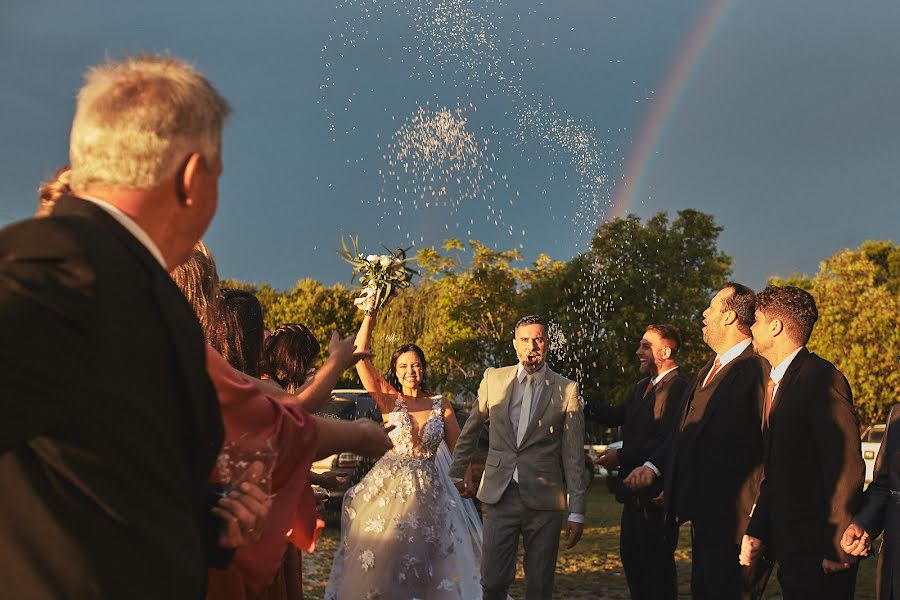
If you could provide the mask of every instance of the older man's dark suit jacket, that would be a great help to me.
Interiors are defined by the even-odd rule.
[[[873,480],[865,491],[862,505],[853,520],[869,534],[873,540],[883,531],[883,539],[878,560],[878,600],[896,599],[900,597],[900,404],[895,404],[891,411],[886,431],[876,461]]]
[[[723,367],[705,388],[702,383],[713,366],[713,358],[700,371],[683,403],[680,423],[669,442],[658,449],[650,461],[656,466],[665,465],[662,470],[665,480],[666,515],[669,522],[692,520],[695,543],[718,544],[739,544],[746,529],[752,507],[756,501],[762,476],[762,451],[761,416],[768,366],[749,346],[743,353]]]
[[[205,371],[204,343],[196,318],[177,287],[149,252],[101,208],[81,199],[63,198],[51,218],[14,223],[0,231],[0,507],[0,587],[5,598],[203,598],[207,560],[216,534],[209,508],[208,477],[222,441],[222,425],[215,393]]]
[[[676,425],[684,394],[690,384],[688,380],[680,375],[680,368],[667,373],[645,396],[650,377],[640,380],[626,399],[616,406],[603,405],[594,407],[591,418],[608,426],[622,426],[622,448],[618,450],[620,463],[618,480],[624,479],[634,469],[644,464],[667,438]],[[634,495],[644,499],[654,498],[662,490],[662,482],[646,490],[633,492],[620,485],[614,489],[616,496],[621,502]]]
[[[845,377],[829,362],[803,348],[792,361],[777,389],[764,436],[765,448],[765,477],[754,515],[747,533],[762,540],[774,555],[784,572],[821,574],[822,559],[843,561],[849,558],[840,548],[840,539],[859,503],[866,468],[861,455],[858,422],[853,405],[850,387]]]

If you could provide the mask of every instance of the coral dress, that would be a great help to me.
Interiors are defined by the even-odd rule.
[[[415,443],[412,419],[403,398],[397,398],[394,410],[387,415],[389,424],[397,425],[390,434],[396,446],[377,462],[368,474],[345,495],[342,513],[341,536],[325,595],[325,600],[413,600],[471,600],[482,597],[479,574],[480,540],[472,540],[476,533],[467,521],[458,495],[446,474],[437,467],[435,459],[444,437],[441,397],[434,397],[428,420],[422,429],[419,442]]]
[[[280,574],[288,542],[304,552],[312,552],[324,523],[318,517],[308,475],[317,447],[317,429],[314,420],[300,407],[284,405],[262,393],[250,379],[235,370],[211,347],[207,345],[207,370],[218,395],[225,431],[225,449],[231,444],[253,446],[268,444],[276,453],[270,482],[273,501],[268,517],[266,529],[261,539],[254,544],[237,549],[228,569],[208,571],[208,598],[218,600],[242,600],[258,596],[265,589],[265,597],[279,597],[279,593],[269,593],[267,589]]]

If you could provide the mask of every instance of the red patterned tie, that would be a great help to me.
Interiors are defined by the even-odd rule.
[[[721,362],[719,358],[716,358],[713,366],[706,379],[706,381],[702,387],[706,387],[714,378],[721,367]]]
[[[646,397],[652,389],[653,389],[654,385],[653,379],[650,379],[648,384],[645,389],[643,393],[643,398],[647,398]]]
[[[765,404],[765,423],[767,427],[769,423],[769,416],[771,409],[773,397],[773,394],[775,386],[775,382],[770,378],[769,378],[766,389]]]

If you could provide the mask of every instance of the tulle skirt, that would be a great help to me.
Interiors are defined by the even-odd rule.
[[[395,600],[467,600],[480,599],[481,524],[472,502],[461,498],[446,473],[450,455],[442,442],[437,455],[430,459],[387,453],[364,478],[345,495],[341,523],[341,537],[324,597],[328,600],[390,599]]]

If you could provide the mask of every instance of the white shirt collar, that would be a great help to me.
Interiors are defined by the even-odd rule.
[[[653,380],[653,385],[655,386],[669,373],[679,368],[678,366],[675,366],[657,375]]]
[[[118,222],[147,249],[166,271],[168,270],[164,257],[158,247],[151,238],[136,222],[114,205],[100,199],[83,195],[77,197],[95,204],[111,216]]]
[[[738,343],[721,355],[717,355],[722,368],[723,367],[741,355],[752,342],[752,338],[747,338]]]
[[[546,376],[547,368],[545,363],[540,369],[532,374],[533,379],[532,380],[535,387],[543,383]],[[516,377],[519,383],[523,383],[524,379],[528,374],[523,365],[520,362],[517,369]]]
[[[771,370],[770,377],[774,383],[779,384],[781,380],[784,376],[791,363],[804,346],[799,347],[789,355],[778,365]]]

